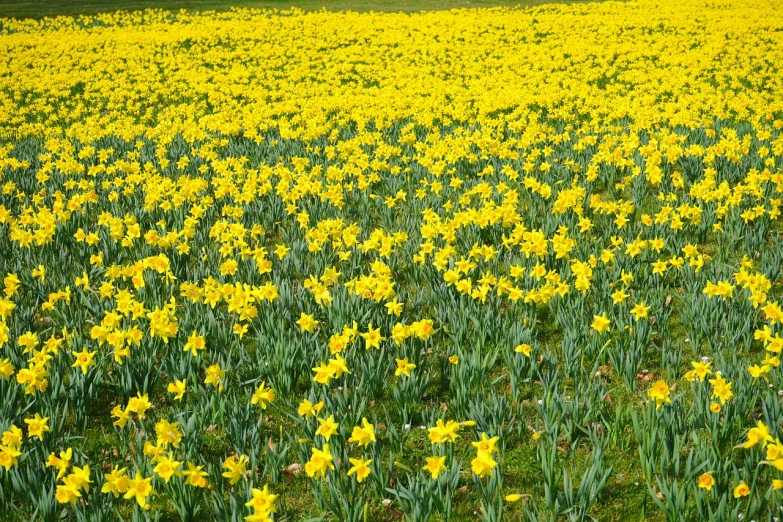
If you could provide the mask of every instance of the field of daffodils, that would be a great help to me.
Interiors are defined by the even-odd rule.
[[[196,13],[155,10],[36,20],[0,19],[0,518],[4,521],[461,521],[768,521],[783,516],[783,336],[783,4],[777,0],[629,0],[514,8],[458,9],[411,14],[239,9]]]

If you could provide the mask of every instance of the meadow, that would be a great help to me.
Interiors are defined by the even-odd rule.
[[[21,18],[0,18],[0,521],[462,521],[771,521],[783,516],[783,377],[780,372],[783,275],[783,2],[751,0],[630,0],[395,12],[284,9],[150,10],[32,18],[22,1]]]

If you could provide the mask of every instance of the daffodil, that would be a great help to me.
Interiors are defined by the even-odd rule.
[[[363,417],[362,422],[362,426],[355,426],[353,429],[352,434],[348,441],[355,443],[363,447],[367,446],[372,442],[376,442],[375,430],[374,425],[369,423],[367,419]]]
[[[711,471],[703,474],[698,477],[698,486],[699,488],[707,490],[709,493],[715,484],[715,480]]]
[[[251,400],[251,404],[255,404],[259,405],[262,409],[266,409],[267,405],[271,403],[275,400],[275,393],[273,389],[266,387],[266,383],[262,381],[262,382],[252,395]]]
[[[669,386],[663,380],[659,380],[652,384],[648,391],[648,396],[655,401],[656,409],[660,408],[664,404],[671,403],[670,390]]]
[[[330,452],[329,445],[325,443],[321,449],[316,448],[312,448],[312,456],[305,466],[305,471],[309,477],[323,477],[328,469],[334,470],[334,466],[333,462],[334,458]]]
[[[115,466],[110,473],[105,474],[104,479],[105,481],[101,489],[101,493],[107,493],[112,494],[116,499],[120,494],[124,494],[130,487],[130,480],[126,473],[126,468],[119,469]]]
[[[28,436],[37,438],[42,441],[44,437],[44,433],[51,431],[50,427],[48,425],[49,417],[42,417],[37,412],[34,417],[25,419],[24,420],[28,427]]]
[[[447,467],[445,466],[446,456],[433,456],[426,458],[426,464],[422,469],[430,473],[432,479],[437,479],[442,471],[446,471]]]
[[[149,505],[148,501],[150,496],[154,495],[155,491],[152,486],[152,477],[144,478],[142,474],[136,471],[134,478],[128,480],[128,488],[123,497],[126,499],[135,499],[138,504],[141,508],[146,510],[149,509]]]
[[[602,333],[609,330],[611,322],[607,317],[605,313],[594,316],[592,325],[590,326],[599,333]]]
[[[416,365],[408,362],[408,358],[406,357],[403,359],[395,359],[397,366],[395,372],[395,376],[406,375],[404,376],[410,377],[410,372],[417,367]]]
[[[96,364],[94,358],[97,352],[89,352],[85,349],[81,352],[73,352],[73,354],[76,359],[72,366],[73,367],[77,367],[81,369],[83,374],[86,374],[90,366],[94,366]]]
[[[340,425],[334,421],[333,415],[331,415],[326,419],[318,419],[319,426],[316,431],[316,435],[320,435],[324,437],[327,441],[336,433]]]
[[[365,460],[362,458],[357,459],[349,458],[349,461],[352,466],[347,473],[349,476],[355,474],[356,476],[357,482],[361,483],[366,477],[370,475],[371,471],[369,466],[372,462],[372,459]]]
[[[175,400],[181,401],[183,397],[186,392],[187,380],[183,379],[184,380],[177,380],[167,385],[167,391],[175,396]]]

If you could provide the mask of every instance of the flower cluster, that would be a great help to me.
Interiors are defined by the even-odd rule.
[[[0,513],[14,519],[304,520],[465,519],[497,520],[622,519],[646,495],[644,515],[669,520],[768,520],[783,501],[783,380],[779,371],[783,349],[783,39],[779,5],[766,1],[631,0],[442,11],[411,14],[239,9],[223,12],[116,12],[91,17],[0,20],[0,236]]]

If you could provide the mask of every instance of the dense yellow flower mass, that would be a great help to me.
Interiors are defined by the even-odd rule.
[[[0,519],[78,519],[297,520],[330,515],[339,520],[386,520],[390,509],[414,519],[538,520],[569,516],[625,521],[645,494],[666,520],[768,519],[783,500],[783,380],[780,375],[783,175],[783,5],[778,1],[634,0],[398,14],[247,10],[199,13],[152,11],[0,22],[0,489]],[[634,493],[608,500],[602,495],[610,478]]]

